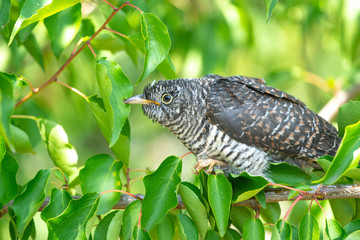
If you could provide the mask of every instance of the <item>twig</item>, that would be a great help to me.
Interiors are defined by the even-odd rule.
[[[55,81],[58,83],[64,86],[74,92],[79,95],[87,101],[88,101],[88,97],[83,93],[77,89],[65,83],[60,81]]]
[[[360,184],[355,185],[325,185],[319,190],[318,195],[325,196],[320,200],[333,199],[343,199],[360,198]],[[284,189],[268,189],[264,191],[267,203],[286,201],[293,201],[297,199],[300,200],[298,196],[293,198],[289,200],[288,197],[290,190]],[[142,199],[145,197],[143,195],[137,194],[133,196],[122,194],[120,199],[113,207],[113,209],[124,209],[131,203],[137,199]],[[251,199],[231,204],[234,206],[243,206],[254,207],[259,205],[258,201],[254,198],[249,198]],[[317,191],[318,186],[312,186],[313,191],[308,191],[309,195],[303,195],[301,200],[314,200],[314,195]],[[12,201],[1,208],[0,217],[1,217],[8,212],[7,207],[13,203]],[[38,211],[42,211],[49,203],[50,198],[46,197]],[[178,204],[176,208],[181,209],[186,209],[179,195],[178,198]],[[81,196],[73,196],[73,199],[79,199]],[[319,200],[315,198],[315,201]]]
[[[342,90],[338,91],[330,101],[323,107],[319,113],[319,115],[325,119],[325,120],[330,121],[334,120],[338,112],[339,107],[355,97],[360,94],[360,84],[356,84],[352,89],[348,91]]]
[[[77,55],[87,46],[89,46],[90,41],[96,37],[102,30],[104,30],[109,21],[114,17],[116,13],[126,6],[130,6],[136,9],[141,12],[142,12],[138,7],[128,2],[124,2],[121,6],[117,8],[113,8],[114,11],[112,13],[106,20],[100,28],[83,44],[78,48],[78,43],[75,47],[76,51],[73,50],[72,54],[70,56],[67,60],[58,70],[54,75],[39,87],[34,89],[26,95],[19,101],[15,104],[15,108],[17,108],[34,96],[43,90],[54,82],[55,82],[58,77]]]

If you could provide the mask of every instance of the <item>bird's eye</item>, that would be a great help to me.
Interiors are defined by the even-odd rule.
[[[173,98],[173,96],[167,93],[166,93],[162,95],[162,102],[165,104],[170,104]]]

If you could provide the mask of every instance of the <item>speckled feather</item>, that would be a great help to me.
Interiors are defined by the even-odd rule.
[[[166,127],[179,138],[182,143],[197,156],[199,163],[203,161],[215,161],[225,173],[232,172],[238,174],[246,170],[249,174],[266,176],[269,162],[285,162],[302,167],[310,166],[317,167],[313,160],[325,154],[334,156],[341,140],[337,135],[337,130],[329,123],[307,108],[305,104],[294,97],[274,88],[267,86],[262,79],[239,76],[224,77],[217,75],[208,75],[202,78],[194,79],[177,79],[165,81],[159,81],[145,87],[142,98],[152,102],[143,105],[143,111],[148,117]],[[164,94],[172,95],[172,101],[166,104],[161,101]]]

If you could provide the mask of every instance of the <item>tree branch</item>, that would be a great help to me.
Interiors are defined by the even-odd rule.
[[[312,186],[310,187],[315,190],[307,192],[311,194],[322,197],[316,197],[320,200],[335,199],[343,199],[360,198],[360,184],[355,185],[325,185],[318,189],[320,185]],[[265,192],[266,202],[269,203],[285,201],[293,201],[299,197],[297,196],[289,200],[288,197],[290,190],[279,188],[274,189],[266,189]],[[129,196],[125,194],[122,194],[120,199],[113,207],[113,209],[124,209],[131,203],[136,200],[134,197]],[[255,198],[251,198],[244,201],[238,202],[233,204],[233,206],[246,206],[250,207],[255,208],[260,206],[258,202]],[[8,206],[13,204],[13,200],[2,208],[0,212],[0,218],[8,212]],[[41,211],[49,204],[50,198],[46,197],[38,211]],[[185,209],[183,202],[178,195],[178,202],[177,209]],[[310,195],[303,195],[300,201],[307,200],[311,200],[315,198]],[[144,196],[139,194],[135,196],[139,198],[143,200]],[[73,196],[73,199],[79,199],[81,196]]]

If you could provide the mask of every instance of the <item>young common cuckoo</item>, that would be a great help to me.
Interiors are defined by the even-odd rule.
[[[214,167],[220,168],[226,173],[231,172],[237,174],[245,171],[253,175],[265,176],[270,162],[286,162],[301,167],[319,167],[313,160],[323,155],[330,155],[334,156],[341,140],[336,129],[329,123],[315,113],[308,109],[306,105],[294,97],[272,87],[267,86],[262,79],[239,76],[224,77],[217,75],[208,75],[202,78],[160,81],[145,87],[143,94],[129,98],[124,103],[131,104],[142,104],[143,111],[148,117],[166,127],[192,152],[196,155],[198,161],[195,167],[196,171],[207,168],[208,172],[212,172]]]

